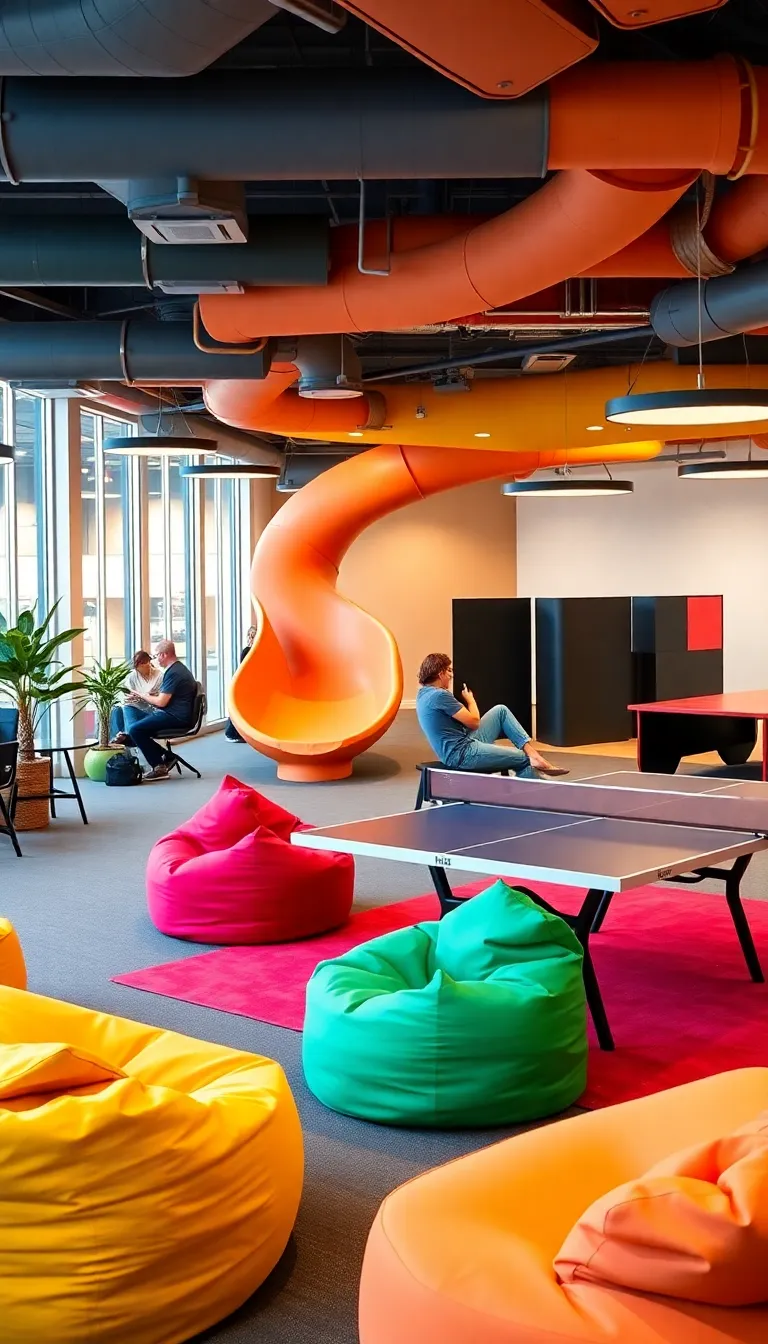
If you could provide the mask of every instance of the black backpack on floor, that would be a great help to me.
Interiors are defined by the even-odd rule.
[[[137,758],[128,752],[122,752],[113,756],[107,761],[105,773],[105,783],[109,786],[128,786],[141,783],[143,778],[142,768]]]

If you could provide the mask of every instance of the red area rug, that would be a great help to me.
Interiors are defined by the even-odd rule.
[[[589,1085],[580,1104],[594,1108],[644,1095],[725,1070],[768,1063],[768,986],[750,982],[724,897],[677,888],[647,886],[616,897],[600,934],[591,941],[593,957],[617,1048],[612,1054],[597,1049],[591,1027]],[[115,977],[117,983],[300,1031],[303,1024],[305,986],[318,962],[398,927],[437,916],[437,899],[429,895],[355,914],[344,928],[325,936],[293,944],[227,948]],[[758,951],[768,972],[768,902],[751,900],[745,904]],[[537,883],[536,890],[560,910],[576,911],[582,893]],[[488,880],[456,889],[463,895],[474,894],[488,886]]]

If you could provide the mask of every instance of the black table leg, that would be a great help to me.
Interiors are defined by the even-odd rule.
[[[589,948],[589,937],[604,901],[608,905],[613,894],[596,889],[589,889],[577,916],[569,915],[557,910],[531,889],[515,884],[515,889],[521,891],[541,907],[563,919],[573,930],[583,948],[583,975],[587,1004],[591,1014],[600,1048],[606,1051],[613,1051],[615,1045]]]
[[[742,856],[736,860],[726,878],[725,885],[726,899],[743,954],[752,980],[756,983],[764,983],[765,979],[744,908],[740,897],[740,882],[752,856]]]
[[[464,903],[464,899],[456,897],[453,893],[445,869],[430,865],[429,870],[440,904],[440,919]]]
[[[591,929],[592,934],[598,933],[601,929],[611,903],[614,893],[610,892],[604,892]]]
[[[49,800],[51,817],[55,819],[56,815],[54,777],[54,765],[52,753],[47,753],[49,761]]]
[[[63,753],[74,792],[74,796],[78,804],[82,820],[84,825],[88,825],[88,819],[85,811],[81,793],[79,787],[70,754],[67,749]]]

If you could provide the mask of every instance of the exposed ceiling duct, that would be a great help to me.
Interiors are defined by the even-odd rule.
[[[663,289],[653,301],[650,312],[651,323],[657,335],[668,344],[676,347],[693,346],[700,340],[707,342],[768,327],[768,261],[743,267],[729,275],[708,280],[701,285],[692,280]]]
[[[433,244],[390,254],[388,275],[362,273],[356,258],[338,267],[323,291],[301,287],[282,289],[278,300],[258,288],[236,296],[203,296],[200,309],[206,329],[215,339],[237,343],[261,336],[405,329],[508,303],[586,270],[590,264],[616,251],[650,227],[681,197],[687,179],[678,174],[676,185],[665,184],[663,173],[655,191],[644,174],[641,191],[614,184],[584,170],[561,173],[511,211]]]
[[[206,353],[195,345],[190,324],[131,321],[104,321],[98,322],[0,323],[0,371],[4,380],[38,378],[42,369],[48,379],[77,380],[115,380],[131,383],[198,384],[212,377],[263,379],[269,368],[270,354],[268,348],[252,354]]]
[[[189,80],[9,79],[3,80],[0,154],[9,182],[74,182],[185,176],[211,180],[419,179],[541,177],[550,169],[581,167],[608,172],[618,182],[626,169],[708,170],[719,175],[768,171],[768,129],[759,109],[768,87],[768,70],[751,71],[754,100],[745,100],[743,62],[723,56],[711,62],[591,63],[565,73],[544,90],[511,103],[482,100],[430,72],[338,71],[330,82],[325,72],[308,70],[204,75]]]
[[[231,284],[285,285],[290,284],[324,285],[327,281],[329,242],[328,220],[315,216],[259,216],[250,221],[248,241],[242,244],[172,246],[155,244],[140,235],[128,220],[79,216],[9,216],[0,216],[0,286],[17,285],[157,288],[169,293],[198,292]]]
[[[140,0],[18,0],[4,0],[0,9],[0,75],[185,77],[201,71],[275,15],[269,0]]]
[[[339,0],[344,7],[445,76],[486,98],[515,99],[591,54],[599,44],[595,15],[583,0]]]

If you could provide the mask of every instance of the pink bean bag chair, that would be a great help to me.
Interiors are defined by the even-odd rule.
[[[197,942],[228,945],[289,941],[315,935],[345,923],[353,901],[354,863],[351,856],[298,848],[291,845],[290,834],[303,825],[298,818],[232,777],[226,776],[215,795],[182,827],[159,840],[150,853],[147,869],[147,893],[149,914],[156,927],[165,934]]]

